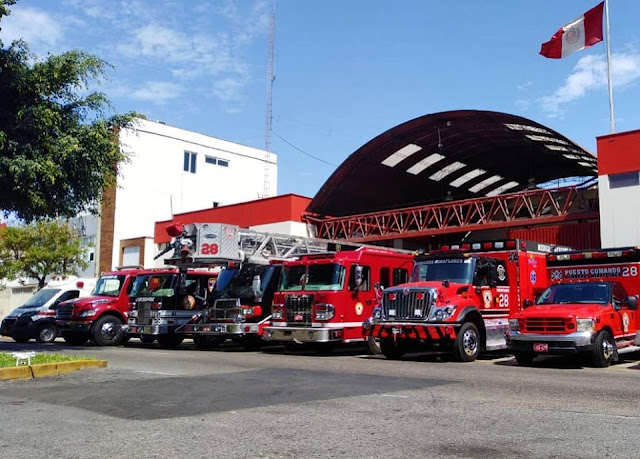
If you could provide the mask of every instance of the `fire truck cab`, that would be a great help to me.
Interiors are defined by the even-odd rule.
[[[283,262],[279,289],[275,294],[271,311],[272,324],[264,329],[263,340],[287,343],[314,343],[323,346],[338,342],[347,343],[365,341],[362,326],[363,319],[370,316],[372,310],[377,302],[375,285],[390,287],[407,281],[412,264],[412,255],[382,248],[360,247],[356,249],[302,256],[298,260]],[[377,344],[371,339],[370,348],[373,352],[379,353]]]
[[[382,352],[387,358],[397,359],[410,350],[449,350],[458,360],[467,362],[475,360],[480,352],[506,348],[505,333],[508,328],[508,317],[511,312],[521,310],[524,301],[530,301],[546,287],[546,253],[554,249],[548,245],[515,240],[507,240],[449,246],[444,246],[437,252],[416,256],[410,283],[385,289],[382,294],[381,304],[363,324],[366,336],[379,338]]]
[[[530,364],[537,355],[590,353],[592,364],[597,367],[605,367],[617,359],[619,354],[640,350],[640,316],[637,310],[637,299],[640,292],[640,251],[636,248],[626,248],[571,252],[548,256],[547,267],[550,287],[542,293],[534,304],[510,315],[510,329],[506,335],[508,347],[514,354],[519,364]]]

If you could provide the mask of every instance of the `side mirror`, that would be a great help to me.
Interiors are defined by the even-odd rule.
[[[631,310],[637,310],[638,308],[638,298],[635,296],[629,296],[628,299],[628,309]]]
[[[260,276],[256,274],[253,278],[252,283],[252,290],[256,301],[260,300],[262,295],[261,288],[261,283]]]
[[[355,287],[360,287],[358,286],[362,285],[363,279],[363,267],[356,264],[355,269],[355,277],[354,281]]]

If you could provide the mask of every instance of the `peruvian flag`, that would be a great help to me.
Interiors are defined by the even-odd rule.
[[[563,58],[572,54],[575,52],[591,46],[603,40],[603,14],[604,2],[602,2],[578,18],[563,26],[554,34],[550,41],[542,44],[540,54],[548,58]]]

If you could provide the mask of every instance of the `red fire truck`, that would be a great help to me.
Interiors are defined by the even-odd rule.
[[[412,254],[381,248],[361,247],[356,249],[322,254],[301,256],[299,260],[285,262],[282,267],[280,286],[274,297],[271,313],[272,325],[264,328],[263,340],[290,343],[313,343],[326,348],[335,343],[363,342],[365,338],[362,331],[363,318],[369,317],[377,301],[374,283],[386,288],[406,282],[412,266]],[[373,337],[369,344],[372,352],[380,353]]]
[[[547,264],[550,286],[540,296],[535,304],[510,316],[510,329],[507,335],[508,348],[514,353],[519,364],[527,365],[538,355],[587,353],[591,355],[592,364],[597,367],[605,367],[618,358],[618,354],[640,350],[640,316],[637,310],[637,298],[640,293],[640,250],[636,248],[623,248],[570,252],[561,254],[549,255]]]
[[[382,352],[387,358],[398,359],[409,350],[422,349],[442,349],[451,351],[459,361],[474,361],[481,352],[506,348],[505,333],[508,328],[508,315],[521,309],[524,301],[531,301],[546,288],[546,254],[555,248],[550,245],[514,240],[465,244],[450,247],[444,246],[436,253],[423,254],[416,257],[410,283],[385,289],[382,294],[381,304],[363,324],[366,336],[379,338]]]

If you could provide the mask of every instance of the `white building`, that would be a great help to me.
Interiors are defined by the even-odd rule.
[[[275,195],[277,188],[277,157],[273,153],[147,120],[136,120],[135,128],[123,130],[120,135],[121,146],[130,159],[120,165],[116,188],[105,191],[99,217],[81,216],[74,220],[75,225],[85,229],[83,236],[89,242],[95,239],[93,250],[89,249],[90,266],[81,276],[95,276],[122,264],[151,266],[155,250],[153,242],[154,225],[156,221],[168,220],[175,214],[253,200],[262,197]]]

